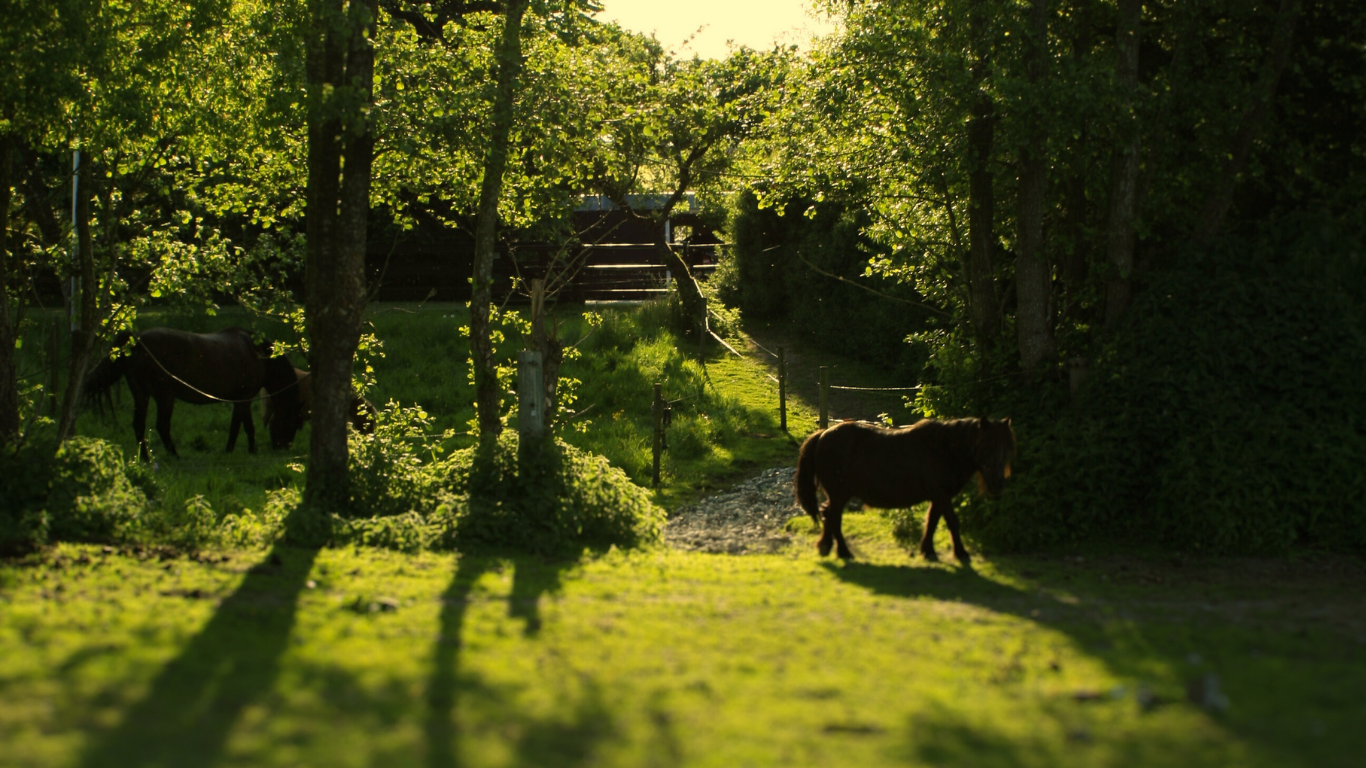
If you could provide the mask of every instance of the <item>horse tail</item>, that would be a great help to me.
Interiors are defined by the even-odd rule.
[[[112,389],[125,376],[130,360],[128,354],[122,353],[117,357],[112,359],[105,355],[85,376],[82,387],[84,400],[95,407],[96,411],[103,415],[107,409],[112,409]],[[130,332],[124,331],[117,334],[113,342],[113,348],[118,349],[124,348],[133,337]]]
[[[817,482],[816,471],[816,452],[823,429],[808,436],[801,446],[794,483],[796,498],[799,504],[811,517],[816,523],[820,524],[819,504],[816,491]]]

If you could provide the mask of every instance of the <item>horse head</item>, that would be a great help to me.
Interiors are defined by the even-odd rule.
[[[272,416],[268,424],[273,448],[283,450],[290,446],[297,432],[302,428],[303,410],[295,368],[287,357],[280,356],[264,360],[264,384],[271,406]]]
[[[1016,440],[1010,418],[1000,421],[994,421],[982,416],[978,421],[979,432],[975,450],[975,459],[985,492],[992,496],[999,495],[1003,489],[1005,480],[1010,477],[1012,461],[1016,451]]]

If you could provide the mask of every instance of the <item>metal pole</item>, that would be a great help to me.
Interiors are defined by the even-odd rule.
[[[544,430],[544,387],[542,383],[542,367],[541,352],[532,350],[518,352],[518,389],[519,445],[524,448],[542,437]]]
[[[81,287],[79,275],[79,240],[77,219],[78,215],[80,149],[74,149],[73,153],[72,180],[72,210],[71,255],[72,275],[70,279],[70,301],[68,307],[70,330],[73,334],[77,331],[79,326],[77,310],[79,303],[79,294]]]
[[[826,366],[820,366],[819,416],[819,423],[818,425],[821,430],[828,428],[829,415],[828,410],[829,376],[829,368]]]
[[[652,418],[653,422],[653,456],[652,487],[658,488],[660,482],[660,468],[662,447],[663,419],[663,410],[662,385],[656,382],[653,386]]]
[[[779,347],[778,352],[778,384],[780,427],[782,431],[787,432],[786,388],[786,375],[785,352],[784,347]]]

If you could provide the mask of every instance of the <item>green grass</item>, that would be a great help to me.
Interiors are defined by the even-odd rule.
[[[913,561],[893,545],[883,517],[869,513],[846,518],[860,561],[845,565],[817,559],[806,541],[779,555],[732,557],[653,550],[572,561],[337,550],[229,551],[207,563],[63,545],[45,559],[0,565],[0,739],[7,766],[147,765],[360,766],[1113,765],[1353,765],[1364,743],[1359,599],[1349,587],[1360,567],[1326,580],[1320,571],[1261,574],[1257,560],[1172,564],[1157,560],[1002,558],[980,561],[975,570]],[[1185,702],[1184,681],[1213,671],[1232,704],[1224,714]],[[1147,712],[1135,700],[1141,686],[1163,703]],[[1182,588],[1143,582],[1166,577]]]

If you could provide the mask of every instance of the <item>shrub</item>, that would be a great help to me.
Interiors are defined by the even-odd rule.
[[[412,512],[427,512],[434,508],[439,479],[432,469],[438,444],[442,436],[431,434],[431,418],[419,407],[404,408],[392,401],[379,411],[374,432],[365,436],[352,431],[350,439],[350,464],[352,516],[385,517]]]
[[[76,436],[64,444],[52,455],[49,446],[36,445],[14,454],[0,455],[0,473],[6,478],[0,489],[0,551],[10,554],[31,550],[56,541],[113,543],[136,538],[148,505],[147,497],[127,476],[128,467],[118,446],[107,441]]]
[[[1366,320],[1359,279],[1344,279],[1343,270],[1361,269],[1361,245],[1348,240],[1328,238],[1315,226],[1298,232],[1194,255],[1184,267],[1156,279],[1136,301],[1128,323],[1098,355],[1073,407],[1037,410],[1016,420],[1020,448],[1015,481],[998,502],[970,500],[965,526],[983,541],[1008,548],[1036,547],[1096,538],[1180,545],[1181,549],[1231,553],[1282,553],[1296,543],[1366,551],[1366,517],[1359,512],[1366,485],[1360,462],[1366,454],[1366,403],[1359,394],[1366,375]]]
[[[773,208],[760,209],[753,193],[738,194],[729,225],[734,246],[718,270],[717,295],[727,304],[740,310],[747,319],[782,322],[805,342],[879,366],[908,378],[919,378],[926,361],[927,347],[919,339],[907,344],[907,338],[930,327],[928,313],[914,305],[923,298],[897,277],[873,266],[887,260],[889,254],[864,234],[870,223],[869,214],[828,202],[812,206],[810,200],[789,200],[780,211]]]
[[[458,548],[504,548],[542,553],[572,552],[584,548],[632,547],[658,542],[664,521],[664,513],[651,502],[648,492],[632,483],[622,470],[611,465],[605,458],[585,452],[558,440],[548,441],[527,452],[519,451],[517,434],[507,431],[497,442],[457,452],[445,464],[448,492],[439,513],[449,514],[453,526],[449,543]]]

